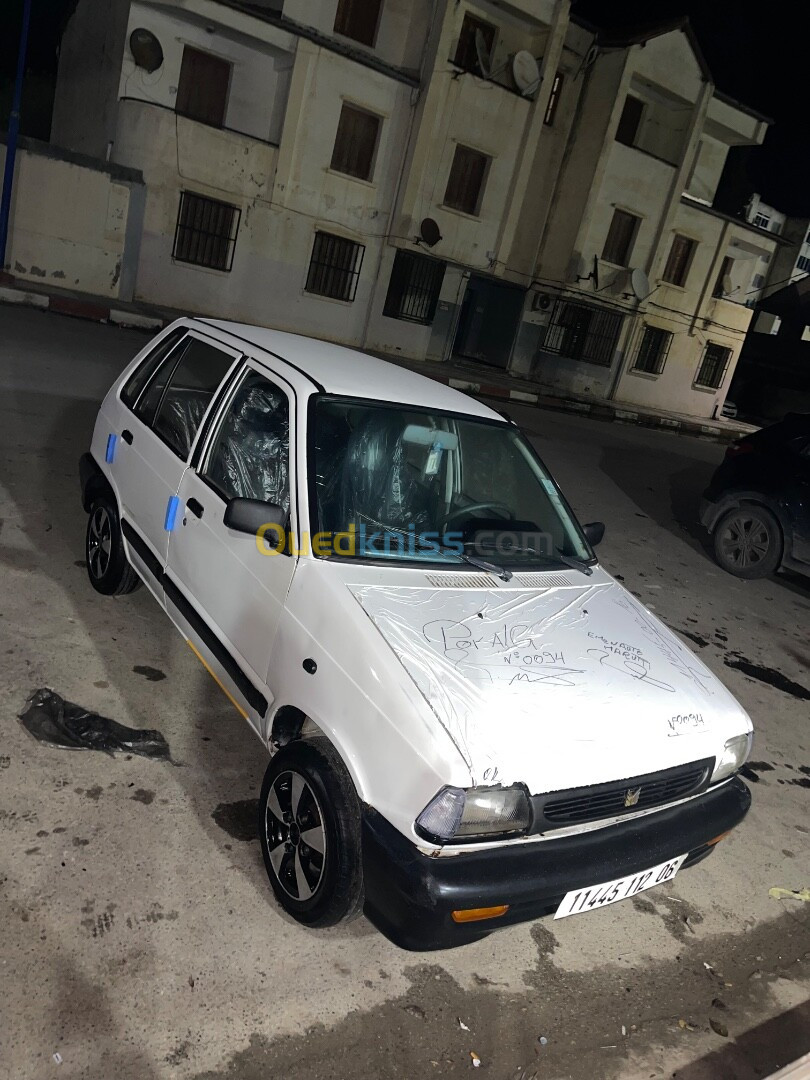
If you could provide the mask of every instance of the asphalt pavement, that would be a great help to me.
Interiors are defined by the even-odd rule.
[[[810,904],[769,890],[799,891],[810,886],[810,582],[794,576],[744,584],[722,573],[710,559],[697,518],[698,499],[724,448],[690,437],[510,405],[583,519],[608,524],[599,558],[714,670],[752,715],[757,732],[750,777],[755,803],[746,821],[711,857],[664,888],[580,917],[517,926],[459,950],[422,955],[401,952],[362,919],[331,931],[310,932],[285,918],[272,900],[252,826],[253,807],[266,761],[261,745],[203,670],[146,590],[109,601],[92,592],[83,567],[84,515],[79,501],[77,459],[88,443],[98,403],[118,371],[145,342],[145,334],[31,310],[0,308],[0,949],[0,1074],[22,1080],[46,1077],[304,1079],[454,1077],[475,1073],[504,1080],[662,1077],[754,1080],[810,1049]],[[29,693],[42,686],[130,726],[160,729],[175,763],[50,749],[33,740],[16,719]]]

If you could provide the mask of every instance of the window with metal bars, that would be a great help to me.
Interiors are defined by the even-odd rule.
[[[660,375],[664,367],[673,336],[671,332],[655,327],[645,325],[631,370],[654,375]]]
[[[456,147],[443,202],[445,206],[472,215],[478,215],[482,199],[484,182],[490,157],[466,146],[458,145]]]
[[[683,286],[685,282],[696,246],[696,241],[676,233],[672,243],[663,274],[663,281],[679,286]]]
[[[238,207],[182,190],[181,195],[172,255],[175,260],[223,271],[231,270],[241,211]]]
[[[331,163],[331,169],[365,180],[371,180],[375,154],[380,128],[380,118],[368,112],[344,103],[341,111]]]
[[[620,314],[595,306],[559,300],[555,305],[542,348],[543,350],[567,358],[605,366],[611,365],[622,326],[623,318]]]
[[[606,239],[602,255],[605,261],[621,266],[628,266],[633,245],[639,224],[641,219],[626,211],[615,209]]]
[[[363,259],[365,246],[336,235],[318,231],[315,235],[315,239],[305,288],[308,292],[332,298],[350,302],[354,300]]]
[[[334,31],[341,35],[352,39],[368,46],[374,46],[382,3],[382,0],[338,0],[336,15],[334,25]]]
[[[434,318],[447,263],[428,257],[399,249],[396,253],[383,312],[385,316],[423,324],[431,324]]]
[[[732,349],[715,343],[708,343],[704,352],[695,380],[695,385],[703,388],[718,389],[722,384],[732,353]]]

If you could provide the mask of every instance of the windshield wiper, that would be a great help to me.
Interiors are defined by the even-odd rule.
[[[506,568],[497,565],[469,554],[463,551],[459,551],[453,547],[434,542],[424,542],[417,536],[423,550],[437,550],[457,556],[461,560],[470,565],[496,575],[503,580],[508,582],[513,576],[512,572]]]
[[[587,576],[593,575],[593,567],[579,557],[573,556],[568,556],[558,551],[555,558],[564,564],[572,568],[580,571]]]

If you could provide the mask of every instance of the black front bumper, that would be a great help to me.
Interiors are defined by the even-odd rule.
[[[416,951],[449,948],[483,937],[500,927],[553,913],[567,892],[632,875],[689,852],[683,867],[691,866],[714,850],[709,842],[738,824],[748,811],[752,797],[746,785],[737,777],[689,802],[578,835],[435,858],[426,856],[377,812],[368,807],[363,818],[363,852],[367,917],[398,946]],[[501,905],[510,904],[507,914],[484,922],[456,924],[450,914],[455,910]]]

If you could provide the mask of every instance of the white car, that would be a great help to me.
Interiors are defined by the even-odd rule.
[[[174,323],[144,349],[115,383],[100,408],[90,452],[80,461],[90,583],[102,594],[125,594],[142,579],[271,755],[260,797],[258,829],[270,883],[283,909],[305,925],[326,927],[360,910],[402,948],[429,949],[462,944],[504,925],[552,913],[558,918],[591,910],[651,887],[703,858],[749,809],[750,791],[737,774],[751,750],[752,726],[744,710],[699,659],[598,564],[592,549],[605,527],[580,526],[548,471],[514,424],[471,398],[410,371],[324,342],[229,322],[189,318]]]

